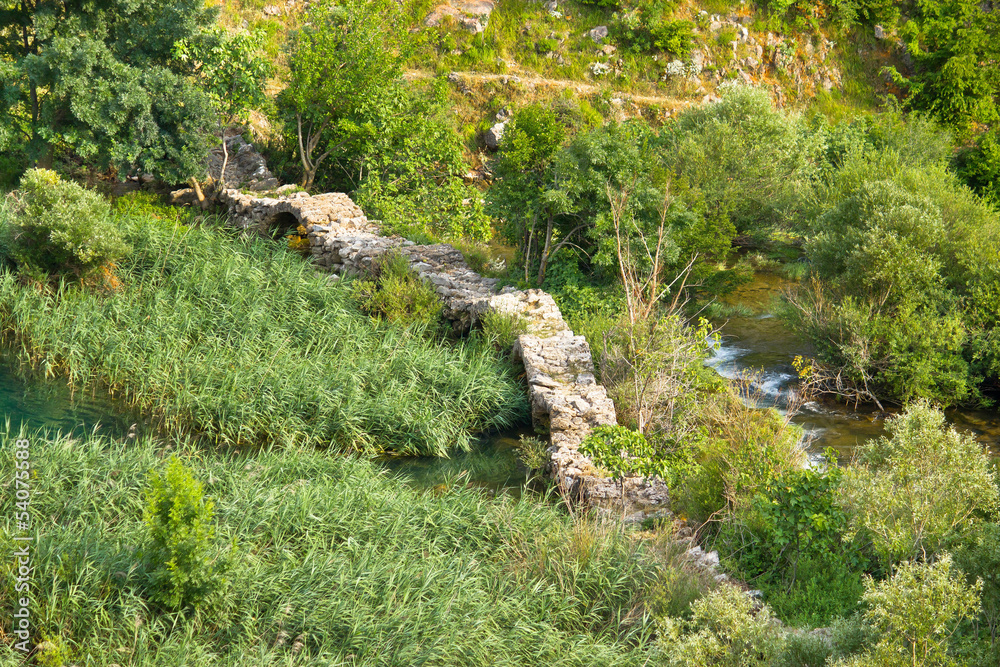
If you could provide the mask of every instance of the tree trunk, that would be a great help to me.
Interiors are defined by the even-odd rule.
[[[226,143],[225,128],[223,128],[222,135],[222,146],[224,158],[221,171],[220,170],[219,185],[219,190],[225,190],[225,171],[227,167],[229,155],[228,154],[228,148]]]
[[[551,215],[548,220],[546,232],[544,248],[540,256],[540,265],[538,275],[538,284],[540,287],[543,283],[544,279],[551,246],[551,240],[553,232],[553,220]]]

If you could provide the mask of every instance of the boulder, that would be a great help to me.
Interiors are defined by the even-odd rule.
[[[260,190],[268,190],[278,187],[278,182],[274,176],[269,170],[263,157],[251,144],[246,142],[241,135],[226,138],[226,144],[229,155],[225,173],[225,182],[227,187]],[[208,174],[217,181],[220,179],[224,157],[222,148],[219,146],[212,149],[208,159]]]
[[[499,148],[505,130],[506,124],[505,122],[498,122],[485,132],[484,139],[487,149],[496,150]]]
[[[592,29],[587,33],[590,38],[596,43],[601,43],[605,39],[606,39],[609,33],[607,26],[598,26]]]

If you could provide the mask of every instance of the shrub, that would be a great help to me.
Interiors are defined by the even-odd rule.
[[[214,543],[215,529],[213,524],[214,502],[204,496],[202,484],[195,479],[193,472],[172,455],[163,474],[153,470],[149,476],[144,496],[145,501],[144,518],[148,532],[145,553],[147,570],[153,599],[165,607],[176,609],[200,604],[224,582],[222,578],[223,564],[219,562],[218,550]]]
[[[352,286],[353,294],[362,309],[371,315],[404,325],[419,324],[426,326],[435,324],[440,320],[442,305],[435,291],[410,270],[407,258],[397,253],[387,253],[372,262],[371,279],[355,281]]]
[[[1000,524],[988,523],[979,525],[963,535],[954,555],[954,564],[964,572],[970,584],[978,580],[982,582],[980,619],[990,635],[991,642],[996,645],[1000,645]]]
[[[481,321],[485,337],[500,351],[508,351],[512,349],[519,336],[528,333],[528,320],[519,313],[511,312],[490,311],[483,315]]]
[[[1000,128],[993,128],[979,137],[974,147],[965,149],[959,152],[955,160],[956,171],[966,184],[974,190],[981,196],[995,203],[1000,205]]]
[[[692,619],[688,623],[671,618],[660,619],[661,640],[666,664],[672,667],[766,667],[781,653],[784,641],[767,605],[755,612],[750,598],[741,590],[732,586],[722,586],[692,604]]]
[[[543,470],[548,464],[551,458],[548,450],[549,444],[542,440],[536,437],[530,437],[522,435],[519,440],[518,453],[518,457],[529,471],[536,471]]]
[[[888,421],[886,426],[891,437],[881,437],[862,446],[857,450],[855,463],[846,471],[843,488],[854,531],[863,531],[872,541],[876,550],[887,563],[908,559],[931,558],[951,536],[979,521],[981,516],[996,513],[1000,500],[989,456],[973,438],[945,425],[943,413],[923,401],[910,406],[903,414]]]
[[[788,633],[785,644],[781,653],[771,667],[824,667],[832,653],[832,649],[829,642],[822,637],[809,633],[800,631]]]
[[[693,48],[694,32],[694,25],[690,21],[680,20],[667,20],[651,26],[650,31],[656,48],[685,59]]]
[[[8,210],[7,245],[14,260],[29,271],[39,271],[49,274],[73,274],[77,277],[82,277],[125,256],[130,251],[110,217],[110,205],[101,196],[69,181],[63,181],[55,172],[41,169],[30,169],[21,179],[19,189],[13,192]]]
[[[919,667],[943,666],[955,664],[948,656],[949,643],[960,622],[977,611],[979,604],[978,599],[981,583],[970,585],[953,573],[951,556],[945,553],[937,562],[930,564],[902,563],[891,579],[878,584],[869,578],[866,582],[865,601],[868,607],[863,617],[875,637],[875,646],[861,656],[834,663],[839,667],[894,667],[903,664]]]

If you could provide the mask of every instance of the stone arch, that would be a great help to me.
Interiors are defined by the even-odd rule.
[[[266,218],[261,226],[261,233],[266,236],[277,239],[284,237],[290,232],[295,230],[301,223],[300,219],[295,213],[287,211],[281,211],[272,214]]]

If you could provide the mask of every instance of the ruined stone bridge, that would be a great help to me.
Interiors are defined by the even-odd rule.
[[[519,337],[512,353],[525,367],[535,428],[550,432],[550,473],[569,497],[588,505],[621,512],[621,488],[617,482],[601,475],[588,458],[579,452],[579,446],[594,426],[616,424],[616,410],[604,387],[596,382],[592,356],[586,340],[570,331],[551,295],[539,290],[498,289],[499,281],[483,277],[471,270],[458,250],[447,244],[419,245],[399,237],[381,237],[378,228],[346,194],[332,193],[310,196],[302,192],[263,198],[227,189],[220,198],[228,208],[232,226],[269,237],[300,226],[307,230],[313,263],[334,274],[363,275],[374,259],[388,252],[397,252],[408,259],[411,269],[434,288],[444,304],[444,315],[464,329],[471,327],[488,311],[520,315],[527,323],[527,333]],[[669,495],[662,481],[629,478],[624,485],[630,520],[638,520],[665,507]]]

